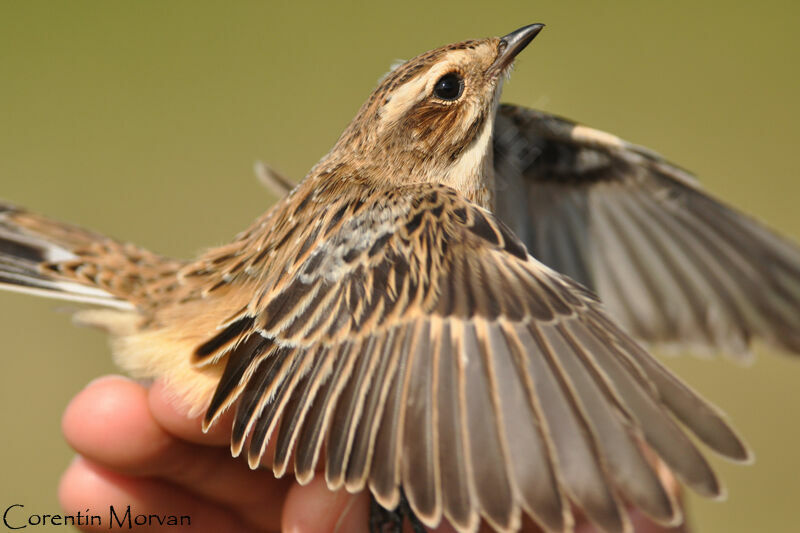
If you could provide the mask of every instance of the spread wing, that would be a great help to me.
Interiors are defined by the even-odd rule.
[[[678,420],[715,451],[737,460],[747,460],[748,452],[719,414],[635,344],[603,314],[593,296],[582,287],[537,262],[501,222],[444,186],[416,185],[350,202],[343,198],[309,223],[315,242],[304,249],[267,294],[257,294],[252,307],[199,350],[200,362],[233,337],[246,339],[225,354],[227,364],[206,416],[206,426],[237,401],[232,446],[235,454],[245,450],[253,468],[261,463],[268,440],[275,440],[273,468],[279,476],[292,466],[299,481],[308,482],[320,466],[330,488],[357,491],[368,487],[383,506],[394,508],[403,489],[415,514],[430,527],[445,517],[461,532],[475,531],[482,517],[500,531],[516,530],[525,511],[549,531],[564,531],[570,522],[570,500],[606,532],[630,529],[622,502],[631,502],[660,522],[675,522],[680,514],[642,452],[644,441],[687,484],[703,495],[718,496],[723,490],[703,457],[678,424]]]
[[[741,356],[747,355],[752,338],[760,337],[790,352],[800,353],[800,248],[704,192],[692,176],[651,152],[604,133],[544,113],[515,106],[501,106],[495,129],[496,212],[520,237],[537,259],[595,291],[611,315],[633,336],[646,341],[681,344],[714,349]]]

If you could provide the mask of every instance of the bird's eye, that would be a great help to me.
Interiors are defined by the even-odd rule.
[[[448,101],[452,101],[457,99],[462,95],[464,87],[464,81],[457,73],[448,73],[441,77],[436,83],[433,90],[433,93],[437,98]]]

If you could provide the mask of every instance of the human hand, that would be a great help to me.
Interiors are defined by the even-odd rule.
[[[120,376],[109,376],[92,382],[71,401],[63,417],[62,428],[67,441],[79,454],[63,475],[59,489],[60,502],[67,513],[100,514],[106,522],[79,528],[85,531],[107,530],[109,505],[114,507],[119,517],[130,504],[132,514],[190,516],[192,532],[222,532],[367,533],[369,501],[366,494],[350,495],[344,491],[330,492],[320,476],[302,488],[289,476],[278,481],[268,469],[250,470],[245,460],[230,457],[230,419],[221,420],[207,433],[201,433],[199,419],[189,417],[172,401],[167,389],[159,382],[148,388]],[[667,529],[653,524],[640,515],[632,513],[636,533],[675,533],[686,529]],[[591,533],[595,531],[590,525],[579,521],[575,533]],[[172,532],[181,531],[182,527],[170,526],[161,529]],[[530,524],[524,531],[533,533],[541,531]],[[451,528],[444,524],[437,532],[452,532]],[[157,522],[151,521],[151,530],[158,530]],[[141,532],[148,527],[135,527]]]

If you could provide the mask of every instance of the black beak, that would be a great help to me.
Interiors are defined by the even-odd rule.
[[[537,23],[525,26],[501,38],[498,47],[498,55],[494,62],[490,67],[488,72],[494,75],[498,75],[506,70],[508,66],[512,63],[517,54],[523,50],[536,36],[544,27],[544,24]]]

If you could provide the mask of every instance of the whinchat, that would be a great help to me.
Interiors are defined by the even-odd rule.
[[[212,427],[226,410],[235,409],[231,447],[233,455],[245,454],[252,469],[268,463],[279,477],[291,470],[301,484],[321,474],[331,490],[369,491],[382,509],[405,507],[415,527],[435,527],[445,519],[459,532],[475,532],[483,520],[498,532],[519,530],[523,512],[550,533],[570,529],[574,507],[605,532],[630,531],[626,505],[635,506],[658,523],[679,524],[682,512],[655,469],[663,464],[682,482],[704,496],[719,497],[723,488],[687,432],[724,457],[746,462],[751,454],[720,414],[647,353],[635,340],[701,345],[743,355],[755,336],[800,353],[800,251],[792,244],[704,193],[691,176],[650,152],[605,133],[532,110],[498,105],[502,86],[516,56],[543,28],[533,23],[503,37],[460,42],[426,52],[386,74],[334,146],[294,189],[232,241],[188,261],[172,259],[5,204],[0,205],[0,283],[5,288],[92,304],[78,314],[79,321],[109,330],[118,364],[135,377],[163,380]],[[402,523],[387,513],[388,526],[399,532]],[[265,458],[268,441],[275,451]]]

